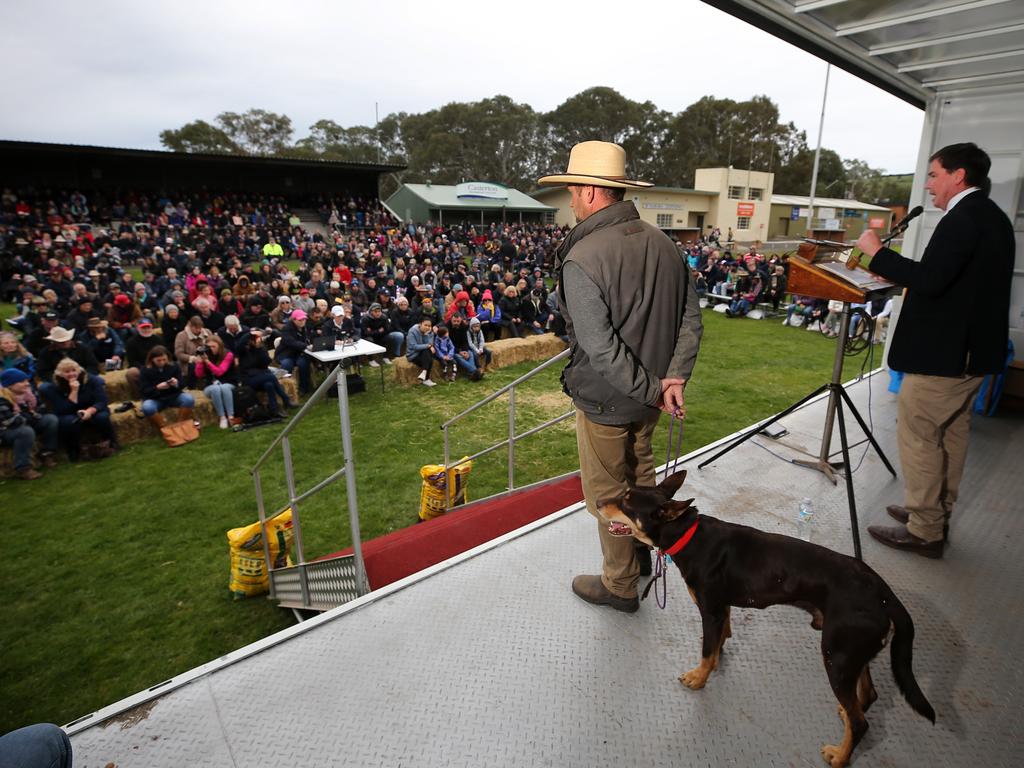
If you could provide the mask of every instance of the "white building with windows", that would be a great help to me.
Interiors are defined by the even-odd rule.
[[[626,198],[633,201],[642,219],[683,242],[693,239],[702,232],[718,227],[724,239],[731,230],[735,241],[744,243],[767,240],[774,174],[733,168],[712,168],[696,170],[694,189],[658,186],[626,191]],[[560,225],[576,223],[569,205],[570,195],[566,186],[542,187],[531,192],[532,197],[557,209],[553,220]]]

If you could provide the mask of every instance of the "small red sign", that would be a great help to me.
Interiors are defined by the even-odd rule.
[[[737,203],[737,215],[744,217],[754,217],[755,203]]]
[[[880,217],[875,218],[869,218],[869,227],[873,229],[880,229],[884,228],[885,224],[885,220]]]

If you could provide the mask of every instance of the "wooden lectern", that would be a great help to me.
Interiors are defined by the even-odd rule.
[[[799,246],[797,255],[789,259],[788,289],[791,293],[847,303],[864,303],[897,291],[898,287],[861,267],[848,268],[844,259],[839,257],[839,252],[851,248],[846,244],[832,241],[808,240]]]
[[[844,352],[849,333],[851,303],[863,303],[898,291],[898,286],[884,280],[860,267],[849,268],[838,252],[850,249],[850,245],[840,242],[808,239],[800,245],[797,255],[790,258],[788,289],[791,293],[844,303],[831,381],[819,387],[808,395],[771,419],[750,430],[698,466],[702,468],[824,392],[830,392],[826,420],[819,456],[813,460],[792,459],[793,463],[819,470],[836,484],[836,469],[844,469],[855,557],[862,559],[850,460],[843,405],[853,414],[864,433],[894,478],[897,474],[841,384]],[[832,464],[829,454],[834,422],[838,414],[838,419],[843,462]]]

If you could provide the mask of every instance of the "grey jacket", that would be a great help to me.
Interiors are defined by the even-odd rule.
[[[625,424],[655,417],[662,377],[691,378],[703,329],[698,299],[686,265],[672,241],[658,229],[641,221],[632,202],[622,201],[592,214],[569,233],[555,257],[560,276],[559,298],[567,324],[572,351],[562,378],[565,390],[591,421],[604,424]]]

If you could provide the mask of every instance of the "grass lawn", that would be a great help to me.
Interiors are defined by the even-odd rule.
[[[198,443],[172,450],[158,440],[131,446],[107,462],[60,465],[39,482],[0,481],[0,503],[7,531],[8,555],[0,566],[0,578],[9,591],[0,632],[2,692],[0,696],[0,732],[36,721],[66,722],[292,624],[293,616],[261,598],[233,602],[228,592],[228,554],[224,531],[256,520],[253,486],[248,470],[278,432],[276,425],[238,434],[208,428]],[[804,330],[779,327],[779,321],[733,320],[707,310],[704,343],[687,397],[689,410],[683,448],[686,453],[783,408],[829,377],[835,342]],[[365,369],[368,391],[352,398],[352,426],[363,537],[369,539],[415,522],[420,487],[419,466],[443,460],[441,422],[533,367],[527,363],[491,374],[481,383],[402,388],[389,384],[382,396],[376,370]],[[337,401],[331,400],[316,407],[291,440],[299,490],[304,490],[341,465]],[[520,485],[577,468],[574,433],[571,420],[517,446],[516,483]],[[351,544],[341,483],[301,506],[306,557],[317,556]],[[517,393],[517,431],[523,431],[567,409],[555,365]],[[452,456],[474,452],[508,434],[505,398],[488,405],[452,433]],[[477,461],[470,478],[471,499],[503,490],[508,476],[503,451]],[[279,451],[262,480],[269,507],[285,504],[285,488]],[[659,429],[654,452],[659,464],[665,456],[666,429]]]

